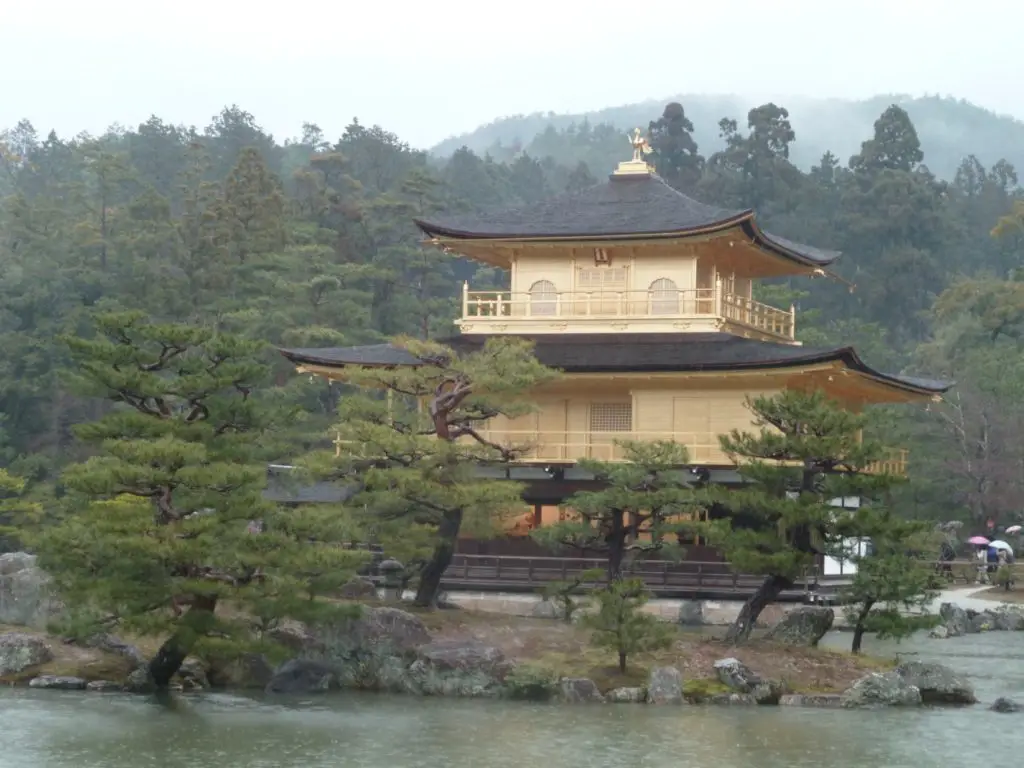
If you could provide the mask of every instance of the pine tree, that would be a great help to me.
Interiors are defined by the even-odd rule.
[[[266,376],[262,345],[194,326],[152,324],[140,312],[96,316],[97,337],[65,339],[80,370],[77,380],[83,392],[114,403],[104,417],[75,429],[80,438],[96,447],[96,455],[66,469],[62,480],[69,492],[66,514],[60,524],[43,531],[37,543],[41,566],[50,572],[72,610],[71,633],[82,634],[117,623],[128,631],[167,638],[148,666],[153,684],[165,688],[189,653],[235,641],[246,644],[253,618],[264,627],[285,616],[309,619],[331,609],[312,599],[351,575],[364,556],[333,545],[353,535],[336,519],[325,518],[314,510],[288,512],[262,499],[267,460],[286,448],[274,441],[274,427],[295,418],[294,411],[278,409],[260,387]],[[230,616],[216,611],[227,601],[233,606]]]
[[[441,345],[404,338],[393,343],[417,363],[394,368],[352,367],[346,371],[346,380],[358,390],[342,397],[339,408],[338,455],[314,454],[304,464],[312,474],[349,483],[359,490],[350,503],[401,536],[402,526],[428,526],[433,532],[433,549],[420,574],[415,604],[426,608],[435,604],[443,574],[450,563],[457,538],[464,529],[493,534],[496,521],[522,510],[521,489],[517,483],[483,478],[478,473],[479,465],[506,462],[529,447],[499,444],[488,439],[481,431],[488,420],[501,416],[513,418],[533,410],[528,400],[528,391],[557,375],[534,359],[530,345],[518,339],[493,338],[481,350],[460,356]]]
[[[592,642],[595,646],[610,649],[617,653],[619,672],[626,673],[628,657],[637,653],[662,649],[671,646],[673,630],[671,626],[642,611],[643,606],[649,601],[642,579],[614,580],[608,587],[596,593],[598,611],[584,616],[580,624],[593,630]]]
[[[224,185],[224,193],[217,210],[218,215],[227,231],[229,246],[233,257],[242,265],[254,257],[273,252],[283,246],[285,241],[285,201],[280,181],[268,168],[258,150],[250,147],[242,150]]]
[[[658,173],[673,187],[688,192],[695,188],[701,177],[706,159],[699,154],[697,144],[693,137],[694,126],[686,116],[683,106],[676,101],[666,105],[661,117],[656,121],[650,121],[649,132],[651,146],[654,151],[654,160]]]
[[[860,653],[864,632],[875,632],[879,638],[900,639],[934,623],[934,617],[927,614],[927,608],[936,596],[933,586],[935,575],[934,566],[919,554],[936,550],[935,527],[926,522],[899,518],[883,506],[866,505],[837,524],[837,539],[829,554],[849,561],[857,568],[852,583],[842,591],[844,611],[854,629],[851,649],[853,653]]]
[[[696,508],[697,500],[689,487],[685,473],[679,469],[688,463],[686,449],[677,443],[664,441],[651,443],[623,442],[624,462],[579,461],[579,465],[605,486],[602,490],[577,492],[564,503],[575,512],[576,519],[564,521],[535,530],[532,535],[544,543],[570,546],[605,553],[607,557],[607,574],[609,581],[621,578],[627,556],[635,553],[646,554],[672,547],[664,538],[678,531],[686,514]]]
[[[835,539],[839,517],[830,500],[846,496],[873,497],[892,484],[892,477],[864,473],[870,463],[885,458],[886,450],[874,442],[860,439],[867,417],[841,408],[820,392],[809,393],[787,390],[778,395],[747,400],[759,433],[733,431],[720,439],[724,451],[738,464],[738,470],[748,485],[735,490],[723,489],[712,492],[712,499],[727,516],[707,524],[708,538],[738,572],[762,574],[766,577],[760,588],[747,600],[726,636],[736,642],[747,639],[760,613],[812,566],[816,557],[826,552],[826,543]]]

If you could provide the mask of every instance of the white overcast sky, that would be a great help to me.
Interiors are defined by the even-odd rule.
[[[316,122],[333,139],[355,115],[365,124],[379,123],[420,148],[501,116],[538,111],[574,112],[684,93],[733,93],[754,97],[816,96],[865,97],[880,93],[938,94],[958,96],[990,109],[1024,118],[1024,58],[1021,54],[1024,4],[1017,0],[691,0],[358,0],[34,0],[0,0],[0,129],[28,117],[40,131],[98,132],[114,122],[132,126],[154,113],[171,122],[204,126],[224,104],[238,103],[279,139],[298,135],[303,121]]]

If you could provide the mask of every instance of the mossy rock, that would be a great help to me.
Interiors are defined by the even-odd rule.
[[[728,694],[732,692],[727,686],[723,684],[716,678],[701,678],[697,679],[691,679],[684,681],[682,688],[683,695],[685,699],[696,702],[700,702],[722,694]]]

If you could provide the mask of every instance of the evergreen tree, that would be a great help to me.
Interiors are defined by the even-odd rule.
[[[692,123],[686,116],[683,106],[676,101],[665,106],[662,116],[649,124],[650,143],[653,150],[654,163],[660,176],[675,188],[687,192],[695,188],[701,177],[705,162],[692,135],[694,128]]]
[[[430,526],[434,533],[433,550],[420,575],[415,604],[426,608],[435,605],[442,576],[451,561],[457,538],[464,528],[490,534],[504,517],[522,510],[521,486],[479,474],[479,466],[505,463],[529,447],[496,444],[484,435],[484,425],[490,419],[523,415],[533,408],[527,399],[530,390],[556,376],[534,359],[530,345],[518,339],[493,338],[479,351],[460,356],[440,344],[400,339],[394,345],[412,364],[395,368],[351,367],[346,372],[346,381],[359,390],[341,398],[337,428],[338,455],[314,454],[304,463],[313,474],[346,483],[358,490],[350,502],[355,509],[366,510],[377,526],[400,520],[406,525]],[[391,530],[402,536],[401,525],[392,525]]]
[[[579,461],[579,465],[605,486],[602,490],[577,492],[564,503],[573,510],[574,518],[534,530],[531,535],[543,543],[569,546],[603,553],[607,558],[607,576],[610,581],[621,579],[629,555],[653,553],[674,548],[664,540],[680,531],[688,514],[696,508],[697,501],[688,484],[685,471],[679,470],[688,464],[686,449],[677,443],[666,441],[646,444],[634,442],[623,443],[624,462]]]
[[[273,252],[282,247],[285,241],[285,201],[280,181],[268,168],[258,150],[248,146],[240,152],[238,159],[225,181],[223,195],[217,207],[217,214],[225,228],[226,241],[234,259],[243,265],[249,259]]]
[[[673,629],[670,625],[641,610],[648,600],[643,581],[639,579],[614,580],[606,588],[595,593],[599,610],[583,617],[581,624],[593,631],[592,642],[595,646],[612,650],[617,653],[619,673],[626,673],[629,655],[671,647],[673,639]]]
[[[875,123],[873,138],[862,143],[860,153],[852,157],[849,164],[852,170],[871,173],[886,170],[909,172],[915,169],[924,158],[917,132],[907,112],[899,106],[893,104],[885,110]]]
[[[98,315],[96,338],[67,337],[84,392],[115,404],[100,420],[76,428],[79,438],[95,446],[98,453],[66,470],[62,479],[70,494],[66,517],[39,537],[40,565],[52,575],[73,615],[70,631],[80,636],[117,624],[129,631],[166,638],[147,668],[155,686],[166,687],[188,654],[235,641],[245,647],[250,618],[259,618],[263,625],[286,616],[310,619],[331,607],[309,599],[350,576],[363,555],[335,546],[353,533],[315,510],[293,513],[263,500],[267,461],[284,448],[274,440],[275,427],[296,418],[292,409],[280,409],[259,390],[268,370],[260,360],[263,345],[196,327],[148,323],[140,313]],[[227,600],[233,606],[230,615],[216,611]]]
[[[747,639],[760,613],[813,565],[815,557],[825,554],[827,542],[834,541],[838,519],[830,500],[843,496],[873,497],[892,482],[885,476],[864,473],[869,464],[885,458],[885,450],[873,442],[860,439],[867,417],[844,409],[819,392],[811,394],[788,390],[773,397],[761,397],[747,401],[759,433],[734,431],[721,439],[722,448],[736,463],[747,485],[741,488],[712,490],[712,500],[729,515],[706,526],[709,543],[720,549],[736,572],[763,574],[766,580],[745,603],[726,637],[739,642]]]
[[[842,590],[844,612],[854,629],[851,648],[853,653],[860,653],[864,632],[874,632],[881,639],[889,638],[900,639],[935,622],[926,610],[937,594],[932,588],[935,577],[935,569],[928,555],[938,549],[933,526],[926,522],[902,519],[885,507],[869,505],[860,507],[854,514],[838,520],[835,545],[830,548],[830,554],[854,564],[856,570],[851,584]]]

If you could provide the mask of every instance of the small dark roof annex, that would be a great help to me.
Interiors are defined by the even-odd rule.
[[[824,267],[835,261],[841,253],[803,245],[769,233],[760,228],[753,210],[728,210],[706,205],[674,189],[654,173],[630,176],[612,176],[606,181],[574,193],[567,193],[527,206],[494,208],[487,211],[414,220],[418,227],[428,236],[458,239],[592,239],[633,237],[666,238],[721,231],[737,226],[757,245],[786,259],[811,267]]]
[[[840,361],[850,369],[866,374],[899,388],[926,394],[939,394],[954,386],[951,382],[880,372],[866,364],[852,347],[821,349],[742,338],[724,333],[689,333],[661,334],[645,333],[641,334],[563,334],[520,336],[534,342],[536,358],[545,365],[570,373],[621,373],[715,371],[785,368],[836,361]],[[332,348],[280,349],[281,353],[295,365],[343,366],[348,365],[385,366],[415,365],[421,361],[404,349],[386,344],[358,347]],[[490,336],[465,334],[440,341],[460,354],[481,349]]]

